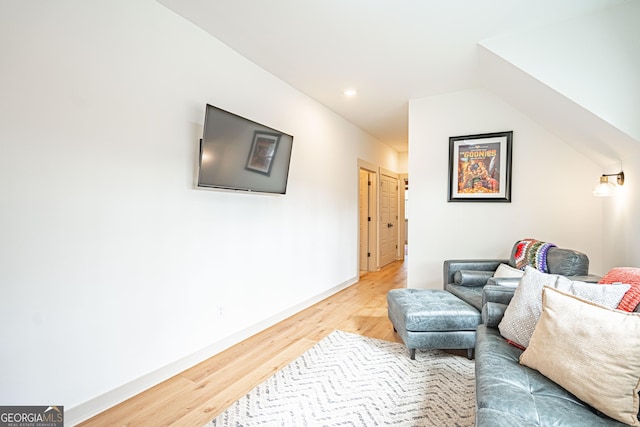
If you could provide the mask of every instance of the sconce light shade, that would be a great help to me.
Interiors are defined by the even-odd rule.
[[[608,176],[602,176],[599,183],[594,187],[593,192],[594,196],[599,197],[609,197],[614,195],[616,191],[616,186],[608,181]]]
[[[617,174],[603,174],[600,178],[600,182],[594,187],[593,192],[594,196],[599,197],[609,197],[615,195],[618,189],[614,183],[609,182],[608,176],[616,176],[616,181],[619,186],[624,185],[624,174],[625,173],[621,172]]]

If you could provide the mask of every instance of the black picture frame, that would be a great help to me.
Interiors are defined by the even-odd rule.
[[[449,137],[449,179],[448,202],[511,202],[512,151],[513,131]]]
[[[246,164],[245,169],[268,176],[270,175],[274,160],[277,150],[281,134],[259,131],[255,131],[254,134],[250,152]]]

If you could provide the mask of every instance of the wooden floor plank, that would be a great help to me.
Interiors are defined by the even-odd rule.
[[[406,287],[406,262],[397,261],[376,272],[370,272],[361,276],[359,282],[239,343],[205,361],[94,417],[80,425],[84,427],[119,426],[196,426],[203,425],[215,417],[235,401],[275,372],[283,367],[334,330],[339,330],[397,342],[402,342],[394,332],[387,316],[386,293],[391,289]]]

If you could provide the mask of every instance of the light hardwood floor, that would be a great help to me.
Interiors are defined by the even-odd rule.
[[[389,289],[406,287],[406,262],[397,261],[376,272],[368,273],[362,276],[359,282],[308,308],[154,387],[108,410],[85,422],[80,426],[202,426],[219,414],[236,400],[333,331],[340,330],[391,341],[401,342],[387,317],[386,294]]]

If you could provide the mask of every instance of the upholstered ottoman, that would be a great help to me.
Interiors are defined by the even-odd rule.
[[[394,329],[398,333],[409,350],[411,359],[415,359],[415,349],[467,349],[467,355],[470,360],[473,356],[476,336],[476,328],[481,322],[481,316],[478,310],[447,291],[443,290],[421,289],[393,289],[387,293],[388,315]]]

